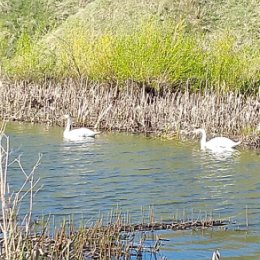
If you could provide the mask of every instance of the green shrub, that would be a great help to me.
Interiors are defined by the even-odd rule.
[[[257,51],[249,45],[239,45],[235,37],[230,34],[226,34],[209,40],[204,34],[187,34],[184,23],[160,22],[151,19],[142,23],[131,32],[119,35],[110,33],[95,34],[78,22],[64,30],[62,35],[52,38],[51,42],[43,41],[33,41],[28,34],[23,33],[17,41],[15,53],[11,59],[7,60],[4,67],[9,76],[20,79],[41,80],[48,77],[60,80],[70,77],[83,78],[89,78],[97,81],[114,82],[122,82],[131,80],[157,87],[162,83],[171,86],[186,86],[189,81],[189,87],[195,90],[206,86],[220,90],[253,90],[259,80],[259,58]]]

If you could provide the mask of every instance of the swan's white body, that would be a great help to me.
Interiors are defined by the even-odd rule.
[[[98,132],[95,132],[87,128],[82,127],[82,128],[75,129],[71,129],[72,125],[72,120],[70,116],[69,115],[65,115],[64,118],[68,119],[67,120],[66,126],[64,131],[63,136],[65,139],[74,140],[81,140],[85,138],[91,137],[94,138]]]
[[[205,130],[200,128],[201,129],[197,129],[194,131],[197,135],[199,132],[202,136],[200,142],[200,146],[202,150],[203,150],[207,149],[216,151],[229,150],[233,150],[233,148],[241,143],[239,140],[239,142],[235,142],[232,140],[228,138],[224,137],[216,137],[208,141],[206,141],[206,134]]]
[[[217,249],[216,251],[214,251],[212,256],[212,260],[220,260],[220,253]]]

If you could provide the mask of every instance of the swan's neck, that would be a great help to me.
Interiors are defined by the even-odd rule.
[[[71,125],[72,121],[71,123],[71,118],[68,118],[67,121],[65,129],[65,132],[69,132],[71,129]]]
[[[201,138],[200,143],[202,149],[204,149],[206,145],[206,134],[205,130],[203,131],[201,131],[201,136],[202,134]]]

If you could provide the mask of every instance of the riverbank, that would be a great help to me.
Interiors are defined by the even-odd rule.
[[[125,131],[137,133],[142,133],[169,138],[191,138],[191,131],[197,127],[204,127],[210,136],[223,135],[242,140],[242,147],[260,148],[259,132],[257,134],[256,128],[260,121],[260,105],[258,96],[245,96],[239,93],[232,92],[219,94],[208,90],[189,92],[189,82],[187,82],[186,87],[183,91],[174,91],[161,86],[160,91],[128,81],[123,87],[118,85],[100,84],[90,81],[75,82],[71,79],[60,83],[48,81],[41,84],[18,82],[14,83],[2,82],[0,86],[0,120],[8,120],[28,122],[54,124],[63,126],[64,122],[62,116],[69,113],[74,117],[74,125],[91,127],[104,131]]]

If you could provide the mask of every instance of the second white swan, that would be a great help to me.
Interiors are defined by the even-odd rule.
[[[74,140],[83,139],[89,137],[95,138],[94,137],[100,132],[95,132],[89,129],[84,127],[75,129],[72,129],[72,120],[70,116],[71,115],[64,115],[64,118],[68,120],[67,121],[65,129],[63,133],[63,137],[66,139]]]
[[[208,149],[213,150],[232,150],[233,148],[241,143],[239,140],[239,142],[235,142],[232,140],[226,137],[215,137],[208,141],[206,141],[206,133],[204,129],[200,128],[193,131],[197,134],[200,133],[201,135],[200,146],[202,150]]]

